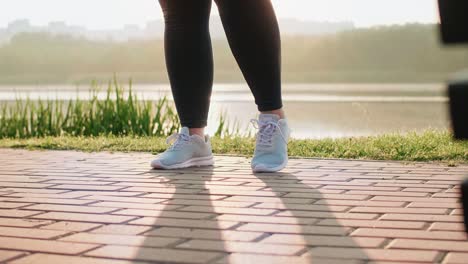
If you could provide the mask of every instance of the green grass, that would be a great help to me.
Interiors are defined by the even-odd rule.
[[[98,98],[98,93],[102,88],[92,81],[89,100],[74,99],[67,102],[58,100],[23,100],[19,99],[13,102],[0,102],[0,138],[28,138],[70,136],[146,136],[167,137],[180,129],[180,123],[175,108],[171,102],[165,97],[156,101],[140,100],[132,90],[132,82],[125,88],[117,82],[116,76],[113,81],[108,82],[105,99]],[[234,134],[230,130],[236,131],[236,126],[232,127],[222,114],[220,118],[216,134],[217,136],[230,135]]]
[[[447,163],[451,165],[468,162],[468,142],[459,142],[453,141],[451,135],[447,132],[430,130],[423,133],[395,134],[371,137],[313,140],[292,140],[289,145],[289,155],[293,157],[333,158],[350,159],[393,160],[404,161],[431,161]],[[157,153],[166,150],[165,138],[159,137],[117,137],[113,136],[83,137],[61,136],[63,137],[51,137],[20,139],[0,139],[0,147],[15,148],[62,150],[100,151],[147,152]],[[254,147],[254,139],[245,137],[213,137],[213,149],[216,154],[228,154],[252,156]]]
[[[24,100],[18,99],[14,103],[0,102],[0,138],[23,138],[53,136],[100,136],[104,135],[123,136],[167,136],[180,129],[180,124],[174,108],[165,97],[155,102],[151,101],[139,100],[132,90],[132,82],[126,90],[114,80],[108,84],[106,99],[98,99],[99,87],[93,82],[90,93],[91,100],[81,100],[77,98],[67,102],[56,100]]]
[[[160,152],[166,149],[165,138],[180,129],[180,124],[173,106],[167,99],[163,98],[156,102],[141,100],[131,91],[131,81],[128,89],[124,89],[115,79],[108,84],[106,99],[99,99],[96,92],[100,89],[94,82],[90,100],[72,100],[68,102],[49,100],[45,101],[19,100],[12,103],[0,102],[0,147],[36,149],[98,151],[129,151]],[[312,140],[292,140],[289,146],[290,156],[301,157],[417,161],[434,161],[447,162],[451,164],[468,162],[468,142],[454,142],[448,132],[431,130],[423,133],[394,134],[370,137]],[[240,136],[240,131],[234,122],[233,126],[221,115],[213,142],[214,152],[218,154],[252,155],[254,148],[254,139],[250,137]]]

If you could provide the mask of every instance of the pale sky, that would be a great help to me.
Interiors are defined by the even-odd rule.
[[[127,24],[136,24],[143,26],[148,21],[162,18],[161,12],[157,0],[1,0],[0,15],[0,27],[6,27],[9,22],[18,19],[29,19],[33,25],[42,26],[51,21],[64,21],[70,25],[80,25],[85,26],[89,29],[111,29],[120,28]],[[273,0],[278,16],[282,18],[297,18],[303,20],[328,21],[352,21],[359,27],[366,27],[378,25],[399,24],[410,22],[434,23],[438,21],[436,0],[298,0]],[[212,11],[216,16],[216,7]]]

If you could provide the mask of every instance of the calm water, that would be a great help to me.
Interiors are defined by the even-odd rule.
[[[293,138],[317,138],[373,135],[392,132],[419,131],[430,128],[444,129],[449,127],[447,107],[447,101],[443,84],[296,84],[284,85],[284,103],[288,118],[293,130]],[[224,112],[231,123],[237,122],[240,129],[244,131],[249,129],[249,120],[256,117],[257,113],[253,98],[247,86],[242,84],[218,84],[214,88],[211,106],[209,133],[213,133],[220,113]],[[85,99],[90,97],[89,86],[49,85],[28,86],[0,86],[0,101],[10,101],[16,98],[47,99],[62,99],[66,100],[77,97]],[[134,85],[133,89],[142,99],[157,99],[165,95],[170,95],[169,85]],[[106,93],[98,93],[100,97],[104,98]]]

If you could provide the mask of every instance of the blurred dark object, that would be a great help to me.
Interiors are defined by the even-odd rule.
[[[441,32],[443,42],[447,44],[462,43],[468,43],[468,0],[439,0],[439,7],[441,22]],[[468,140],[468,75],[461,75],[455,80],[449,83],[448,91],[450,102],[450,110],[454,135],[455,139]],[[467,180],[461,184],[461,198],[463,207],[465,230],[468,234],[468,180]]]
[[[468,217],[467,213],[468,207],[468,180],[466,180],[462,185],[461,191],[462,193],[462,200],[464,212],[464,217],[465,229],[468,234]]]
[[[468,43],[468,0],[439,0],[439,5],[441,24],[442,40],[443,38],[444,43],[450,44],[453,43]]]
[[[461,80],[455,81],[449,84],[448,92],[449,96],[450,104],[450,111],[452,122],[452,127],[455,139],[462,140],[468,140],[468,75],[465,80]]]

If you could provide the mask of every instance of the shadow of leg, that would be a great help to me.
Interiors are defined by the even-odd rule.
[[[164,177],[163,180],[168,180],[168,188],[174,191],[172,197],[162,203],[166,207],[161,211],[155,213],[140,220],[139,224],[149,224],[156,228],[144,234],[157,239],[171,239],[173,243],[167,243],[164,249],[159,250],[157,253],[150,249],[144,249],[140,250],[137,259],[145,259],[144,255],[157,256],[153,260],[168,262],[201,263],[208,263],[223,257],[224,246],[222,236],[222,230],[227,229],[235,225],[235,222],[227,222],[219,223],[212,219],[216,217],[216,213],[212,203],[216,200],[223,198],[223,196],[213,196],[209,193],[201,194],[212,181],[214,167],[208,167],[204,168],[179,170],[177,175],[169,177]],[[209,252],[200,250],[203,245],[204,238],[212,241]],[[156,197],[160,195],[157,193],[151,193]],[[151,173],[157,173],[156,170]],[[162,257],[164,254],[167,258]]]
[[[347,213],[349,206],[328,205],[327,199],[347,199],[344,195],[339,194],[345,191],[318,189],[327,182],[313,182],[305,175],[299,177],[291,173],[276,173],[274,174],[255,174],[261,180],[261,184],[265,186],[264,191],[270,191],[280,195],[273,199],[264,201],[254,207],[259,208],[267,208],[280,210],[272,216],[277,217],[277,223],[287,223],[280,227],[273,225],[263,227],[266,231],[270,231],[271,235],[260,242],[265,243],[292,245],[303,245],[307,248],[297,254],[309,263],[359,263],[369,259],[362,247],[374,248],[383,244],[385,239],[375,238],[354,238],[349,235],[354,229],[340,225],[342,219],[365,218],[370,219],[374,216],[359,214]],[[252,224],[247,230],[260,227]]]
[[[213,196],[209,194],[197,194],[206,190],[205,183],[211,181],[213,168],[206,168],[193,175],[192,170],[164,171],[153,170],[145,174],[154,176],[139,183],[134,181],[128,184],[130,190],[147,193],[141,197],[153,202],[159,200],[159,202],[149,204],[145,203],[123,204],[124,209],[117,214],[136,216],[140,218],[129,222],[126,226],[122,226],[130,231],[137,230],[131,235],[139,235],[140,243],[136,246],[107,246],[93,252],[93,256],[108,255],[111,251],[114,258],[136,261],[147,261],[161,263],[208,263],[225,256],[223,248],[222,229],[227,229],[237,224],[236,222],[223,222],[219,223],[215,220],[210,220],[217,217],[212,205],[212,200],[223,198],[223,196]],[[192,243],[197,243],[198,239],[208,239],[214,242],[212,251],[204,252],[192,247]]]

